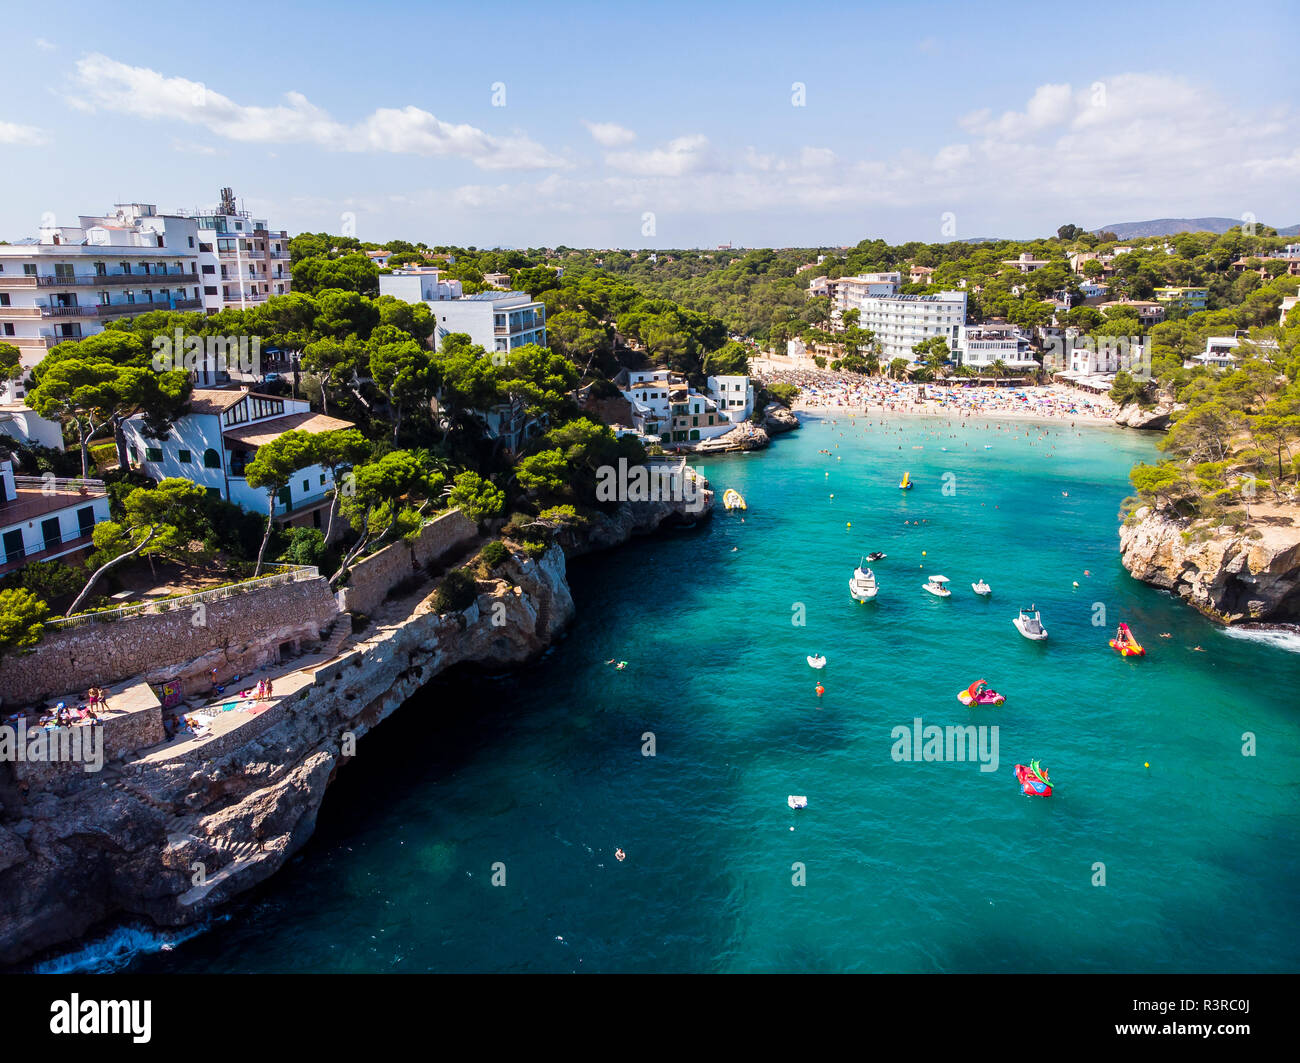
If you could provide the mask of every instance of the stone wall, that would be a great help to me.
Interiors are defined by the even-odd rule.
[[[383,602],[392,589],[421,571],[431,562],[472,541],[478,532],[475,524],[458,509],[454,509],[425,525],[413,541],[399,540],[353,566],[346,585],[338,593],[339,608],[346,612],[368,614]]]
[[[5,706],[29,706],[62,694],[84,691],[93,685],[107,686],[138,675],[152,684],[177,678],[186,694],[209,689],[211,669],[216,668],[219,680],[246,673],[280,658],[281,644],[317,640],[338,616],[338,605],[324,577],[257,589],[205,604],[201,612],[187,604],[166,612],[134,615],[111,621],[83,623],[70,628],[47,627],[43,640],[29,653],[9,653],[0,659],[0,696]]]
[[[61,728],[48,739],[52,747],[77,740],[88,753],[91,731],[99,732],[95,741],[102,741],[103,763],[122,760],[142,749],[146,749],[163,741],[165,737],[161,707],[155,705],[120,716],[108,716],[96,727],[81,725],[71,728]],[[85,770],[82,760],[21,761],[13,764],[14,777],[34,788],[52,785]]]

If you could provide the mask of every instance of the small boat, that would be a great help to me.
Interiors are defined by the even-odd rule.
[[[1109,645],[1123,656],[1145,656],[1145,648],[1139,644],[1126,623],[1119,623],[1119,634],[1123,637],[1110,639]]]
[[[866,555],[866,560],[869,562],[874,562],[885,559],[888,556],[883,552],[874,552]]]
[[[808,799],[806,795],[788,795],[787,801],[788,805],[792,809],[801,809],[807,807]]]
[[[927,583],[923,585],[923,589],[939,597],[951,597],[951,592],[946,586],[949,580],[946,576],[940,575],[934,575],[929,577]]]
[[[973,590],[977,595],[986,596],[991,595],[991,588],[983,579],[971,585]]]
[[[905,472],[903,477],[898,487],[903,490],[908,490],[912,489],[913,485],[912,481],[910,479],[910,472]]]
[[[1048,633],[1042,626],[1039,612],[1031,605],[1029,610],[1021,609],[1018,617],[1012,621],[1023,636],[1027,639],[1035,641],[1042,641],[1047,639]]]
[[[723,503],[726,510],[746,510],[747,506],[743,496],[733,489],[728,489],[724,492],[723,499]]]
[[[815,669],[820,669],[824,667],[827,662],[827,658],[823,655],[810,655],[806,657],[808,665]]]
[[[878,591],[878,587],[876,579],[870,568],[865,567],[865,559],[863,559],[855,570],[853,575],[849,582],[850,595],[856,600],[862,602],[875,598]]]

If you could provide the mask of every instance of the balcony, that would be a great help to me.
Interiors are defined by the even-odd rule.
[[[178,299],[169,301],[130,302],[74,306],[43,306],[39,308],[42,318],[92,317],[97,318],[108,318],[123,315],[140,314],[155,310],[175,310],[179,311],[201,309],[203,304],[200,299]]]
[[[102,480],[48,479],[41,477],[14,476],[16,498],[0,504],[0,526],[7,528],[42,517],[49,513],[91,503],[106,494],[105,484]]]
[[[40,276],[28,279],[36,281],[36,286],[45,288],[88,287],[102,287],[132,285],[138,286],[171,281],[186,281],[199,275],[178,272],[168,272],[120,274],[85,274],[69,276]]]
[[[5,555],[0,563],[0,576],[5,576],[20,569],[29,563],[61,557],[76,550],[93,546],[93,536],[91,530],[63,535],[55,539],[44,539],[40,548],[32,550],[24,548],[9,555]]]

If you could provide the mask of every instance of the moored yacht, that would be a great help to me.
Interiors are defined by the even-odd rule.
[[[946,576],[940,575],[931,575],[928,580],[927,583],[923,585],[923,589],[939,597],[951,597],[951,592],[946,585],[950,581]]]
[[[1035,641],[1042,641],[1048,638],[1047,632],[1042,625],[1040,614],[1032,604],[1029,610],[1021,609],[1018,617],[1013,619],[1013,623],[1025,638]]]
[[[850,595],[856,600],[862,602],[872,599],[876,596],[878,589],[876,578],[870,568],[866,567],[864,558],[860,563],[849,582]]]

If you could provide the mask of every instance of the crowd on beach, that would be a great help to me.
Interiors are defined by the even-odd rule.
[[[820,369],[773,369],[764,373],[765,383],[783,382],[796,385],[800,392],[794,408],[807,410],[878,411],[898,414],[1015,417],[1108,421],[1114,416],[1117,407],[1108,398],[1057,385],[1016,387],[958,386],[907,383],[886,379]]]

